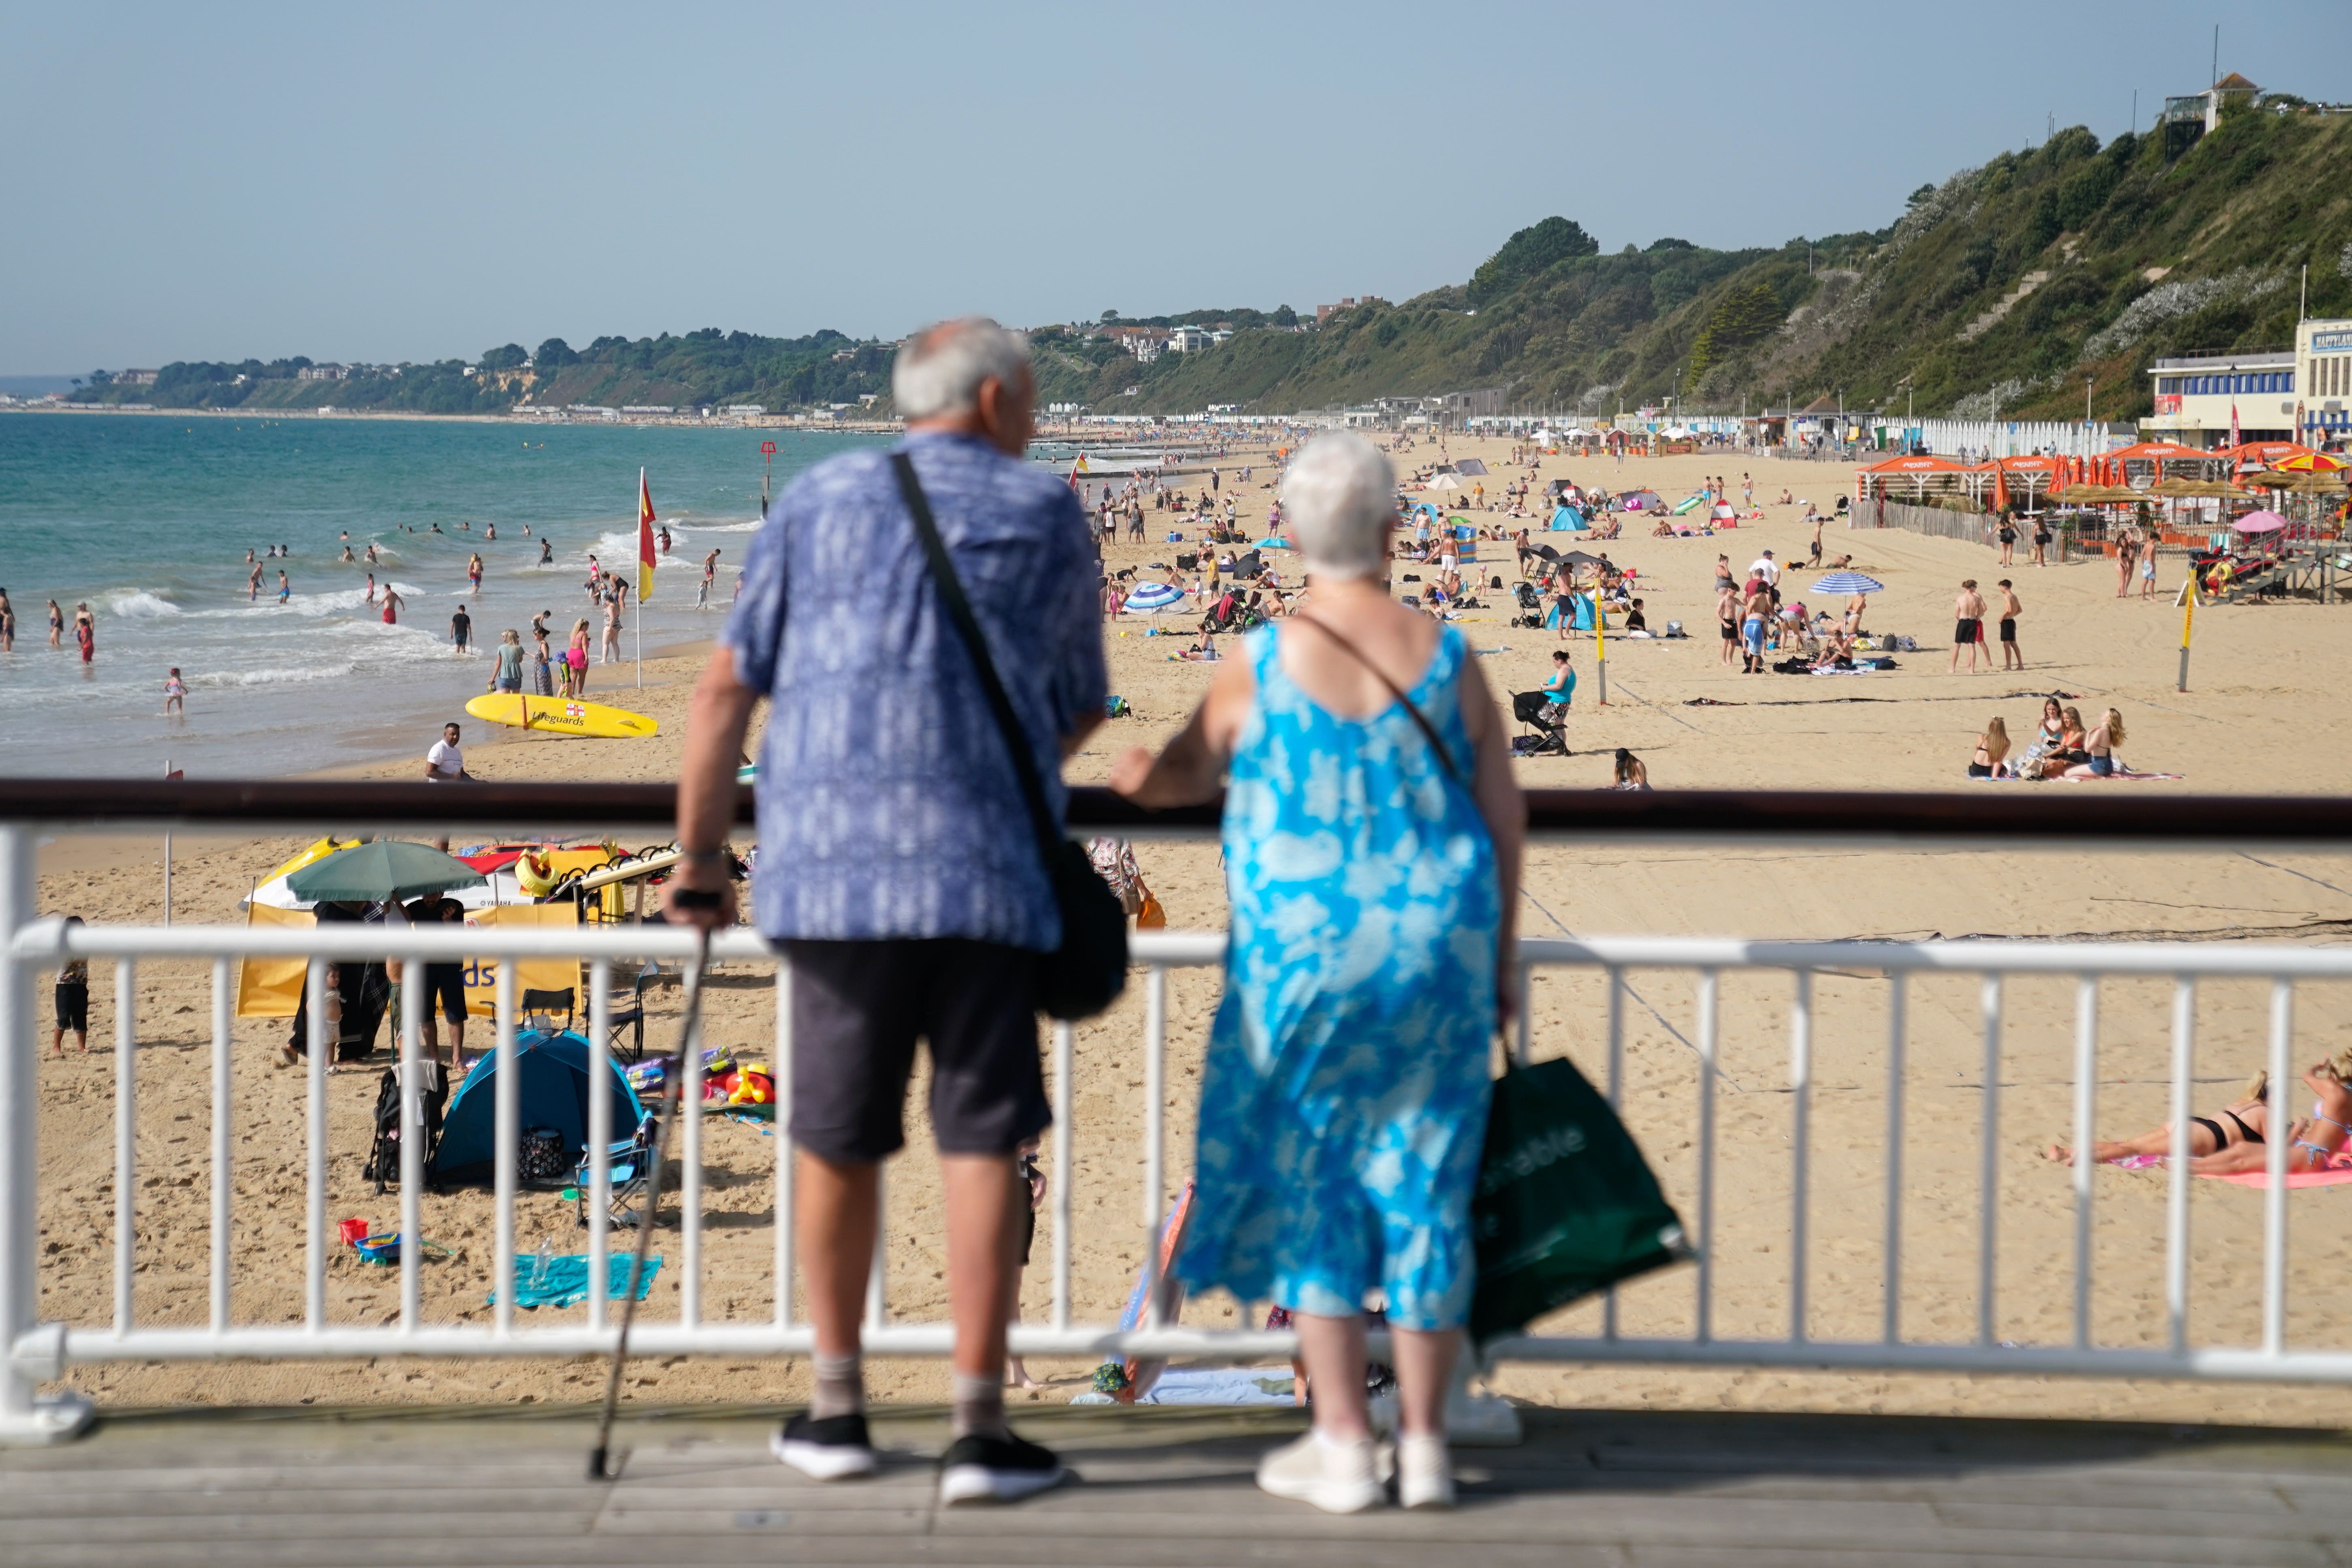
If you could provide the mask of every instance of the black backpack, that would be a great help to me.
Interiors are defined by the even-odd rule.
[[[401,1090],[397,1066],[386,1068],[381,1076],[373,1121],[374,1131],[370,1154],[362,1172],[363,1179],[372,1180],[379,1195],[400,1179]],[[424,1142],[420,1169],[430,1173],[441,1130],[447,1092],[446,1076],[437,1063],[429,1063],[430,1081],[420,1096],[420,1120]]]

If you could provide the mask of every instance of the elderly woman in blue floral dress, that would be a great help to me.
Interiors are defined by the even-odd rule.
[[[1290,618],[1250,633],[1186,728],[1157,759],[1139,748],[1114,764],[1112,785],[1147,806],[1198,802],[1227,781],[1223,836],[1232,912],[1226,988],[1211,1036],[1201,1107],[1194,1219],[1176,1272],[1195,1291],[1221,1285],[1244,1300],[1271,1300],[1293,1312],[1314,1397],[1314,1430],[1261,1463],[1261,1487],[1338,1512],[1381,1502],[1383,1461],[1367,1423],[1363,1306],[1374,1288],[1383,1295],[1401,1389],[1398,1497],[1407,1506],[1446,1506],[1454,1491],[1444,1440],[1444,1395],[1476,1271],[1468,1214],[1487,1114],[1491,1040],[1513,997],[1511,947],[1525,806],[1511,773],[1506,726],[1461,633],[1392,602],[1385,584],[1395,492],[1388,461],[1361,437],[1320,437],[1289,468],[1281,501],[1306,560],[1313,594]]]

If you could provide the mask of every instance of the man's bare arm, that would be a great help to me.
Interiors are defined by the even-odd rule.
[[[678,843],[688,857],[667,886],[664,900],[670,920],[706,926],[733,923],[733,891],[719,854],[733,823],[741,747],[758,695],[738,679],[732,650],[723,647],[714,653],[698,679],[690,703],[677,800]],[[676,895],[684,890],[719,893],[721,900],[717,908],[680,909]]]

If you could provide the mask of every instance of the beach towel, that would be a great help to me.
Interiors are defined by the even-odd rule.
[[[2339,1152],[2331,1157],[2329,1167],[2322,1170],[2288,1171],[2284,1183],[2289,1189],[2352,1184],[2352,1154]],[[2258,1189],[2268,1189],[2268,1172],[2230,1173],[2196,1173],[2201,1179],[2215,1180]],[[2106,1163],[2122,1170],[2141,1171],[2161,1169],[2168,1164],[2168,1155],[2137,1154]]]
[[[536,1256],[517,1256],[514,1260],[516,1303],[523,1308],[568,1307],[586,1300],[588,1293],[588,1258],[584,1254],[550,1257],[541,1274]],[[618,1301],[625,1297],[634,1258],[626,1252],[608,1255],[607,1300]],[[645,1300],[663,1262],[660,1254],[649,1255],[636,1297]],[[494,1289],[487,1300],[495,1306],[499,1297]]]
[[[2111,773],[2105,775],[2068,773],[2061,776],[2061,782],[2085,783],[2166,781],[2179,781],[2186,776],[2179,773],[2136,771],[2118,763]]]
[[[1171,1368],[1161,1373],[1153,1386],[1130,1402],[1139,1405],[1294,1405],[1293,1377],[1288,1370],[1237,1368]],[[1106,1405],[1120,1403],[1110,1394],[1090,1391],[1073,1396],[1072,1405]]]

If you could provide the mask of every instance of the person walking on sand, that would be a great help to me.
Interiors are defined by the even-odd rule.
[[[2140,599],[2146,601],[2155,598],[2157,572],[2157,542],[2152,539],[2143,548],[2139,561]]]
[[[926,328],[899,350],[891,387],[908,432],[901,444],[835,455],[797,476],[752,539],[729,621],[691,700],[677,807],[682,863],[665,892],[669,921],[723,930],[735,919],[721,849],[734,819],[740,746],[758,701],[771,705],[756,784],[761,854],[792,873],[754,882],[756,925],[789,956],[794,1045],[790,1134],[797,1149],[796,1215],[814,1340],[812,1402],[771,1443],[784,1464],[822,1480],[871,1474],[878,1465],[864,1415],[860,1323],[877,1236],[879,1163],[903,1144],[902,1103],[919,1036],[931,1052],[931,1113],[946,1202],[954,1438],[940,1463],[940,1502],[1011,1501],[1058,1484],[1066,1473],[1055,1454],[1012,1433],[1004,1417],[1005,1330],[1016,1218],[1015,1152],[1049,1127],[1033,999],[1039,957],[1060,945],[1063,924],[1036,841],[1064,813],[1060,764],[1103,721],[1108,684],[1087,513],[1066,483],[1024,460],[1035,396],[1025,342],[992,321],[971,318]],[[1010,708],[1002,730],[920,541],[915,518],[930,514]],[[1037,778],[1045,822],[1024,806],[1022,772]]]
[[[1774,615],[1771,584],[1759,574],[1749,579],[1742,609],[1741,632],[1745,657],[1742,673],[1765,673],[1765,658],[1766,633]]]
[[[533,647],[532,662],[532,694],[542,697],[551,697],[555,694],[548,631],[543,617],[534,621],[532,627]]]
[[[497,658],[486,691],[489,692],[520,694],[521,690],[523,653],[519,632],[512,627],[502,631],[496,651]]]
[[[584,697],[586,675],[589,659],[590,623],[585,617],[576,620],[567,645],[565,668],[565,689],[562,694],[566,699],[576,700]]]
[[[73,958],[63,963],[58,970],[54,988],[56,1026],[53,1032],[53,1057],[64,1056],[64,1036],[73,1033],[79,1051],[88,1054],[89,966],[87,958]],[[71,914],[64,922],[68,929],[85,924],[81,917]]]
[[[1250,632],[1242,656],[1223,662],[1200,709],[1157,758],[1139,747],[1114,761],[1111,786],[1147,808],[1197,804],[1225,791],[1223,838],[1231,925],[1226,979],[1202,1073],[1193,1218],[1172,1274],[1195,1294],[1221,1286],[1243,1300],[1269,1300],[1290,1314],[1312,1394],[1312,1430],[1260,1459],[1260,1489],[1337,1514],[1379,1507],[1386,1493],[1366,1393],[1364,1293],[1381,1287],[1399,1385],[1398,1496],[1405,1508],[1449,1507],[1455,1498],[1444,1427],[1447,1391],[1477,1272],[1470,1214],[1488,1118],[1490,1049],[1516,999],[1515,909],[1527,808],[1512,775],[1506,726],[1465,637],[1390,600],[1381,581],[1394,510],[1390,464],[1361,436],[1335,432],[1308,445],[1284,479],[1318,604],[1286,625]]]
[[[617,579],[605,601],[604,625],[600,653],[600,662],[610,664],[621,661],[622,603],[623,593]]]
[[[1720,629],[1721,663],[1727,667],[1733,662],[1740,634],[1740,600],[1738,589],[1727,577],[1719,579],[1716,607]]]
[[[1996,584],[2001,595],[1998,631],[2003,661],[2001,668],[2022,670],[2025,667],[2017,639],[2017,619],[2021,614],[2021,604],[2010,579],[2001,579]]]
[[[1948,673],[1956,673],[1962,647],[1968,649],[1971,675],[1975,672],[1982,640],[1982,625],[1986,605],[1973,578],[1962,582],[1955,605],[1956,624]]]

